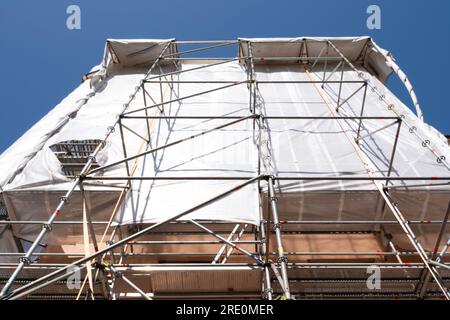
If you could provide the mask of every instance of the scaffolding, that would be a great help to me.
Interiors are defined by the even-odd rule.
[[[444,244],[450,207],[439,220],[408,220],[391,195],[395,181],[409,182],[409,187],[421,186],[424,180],[427,186],[448,184],[450,176],[398,176],[392,174],[401,129],[405,128],[449,170],[449,165],[392,104],[360,71],[330,39],[321,41],[322,49],[317,56],[308,56],[309,39],[303,38],[298,56],[253,56],[253,41],[244,39],[225,41],[169,41],[149,69],[102,140],[91,140],[88,147],[81,141],[68,141],[53,147],[64,170],[73,182],[47,221],[16,221],[1,219],[0,225],[30,224],[43,226],[35,240],[24,253],[1,253],[2,256],[17,257],[18,263],[1,263],[0,268],[9,274],[0,293],[1,299],[38,298],[114,299],[129,298],[157,299],[174,298],[258,298],[269,299],[346,298],[449,298],[450,266],[445,260],[450,239]],[[341,122],[349,120],[357,122],[356,129],[345,134],[364,163],[369,175],[277,175],[273,168],[273,148],[267,134],[269,121],[301,120]],[[257,170],[253,175],[233,176],[135,176],[137,159],[243,122],[252,123],[253,143],[257,150]],[[370,181],[374,183],[382,203],[382,211],[391,215],[391,219],[367,220],[281,220],[277,187],[280,182],[325,181]],[[130,227],[112,223],[134,181],[152,181],[234,181],[236,185],[210,199],[158,222]],[[266,114],[260,87],[288,84],[313,86],[321,96],[330,96],[326,86],[337,85],[338,92],[331,107],[331,116],[283,116]],[[284,245],[288,237],[308,234],[308,226],[321,227],[319,234],[368,234],[366,226],[373,226],[387,244],[384,251],[325,251],[319,250],[287,251]],[[248,90],[248,113],[244,116],[191,115],[187,116],[165,115],[164,106],[235,86],[246,86]],[[256,185],[259,193],[260,224],[189,220],[177,220],[237,192],[250,185]],[[151,148],[150,120],[180,121],[189,120],[225,120],[224,124]],[[108,221],[93,221],[84,189],[87,184],[100,182],[115,182],[121,192]],[[46,252],[39,248],[44,238],[58,225],[77,225],[83,228],[84,252]],[[373,163],[361,149],[360,142],[390,127],[395,128],[386,175],[377,175]],[[247,78],[239,81],[219,80],[177,81],[178,74],[238,61],[245,70]],[[309,80],[261,80],[257,78],[256,63],[288,63],[302,65]],[[171,283],[172,289],[166,292],[150,292],[147,278],[151,276],[153,281],[197,281],[201,278],[218,286],[217,290],[211,291],[196,282],[199,290],[188,293],[177,292],[177,285]],[[115,130],[120,131],[123,159],[102,165],[95,159]],[[82,217],[75,221],[58,221],[58,217],[75,192],[80,192],[82,199]],[[440,226],[435,245],[432,251],[424,249],[411,226]],[[392,116],[365,116],[365,103],[368,90],[379,97],[379,103],[392,112]],[[387,225],[398,225],[415,250],[402,251],[383,228]],[[381,278],[381,286],[388,289],[377,292],[366,288],[367,268],[375,266],[389,275]],[[183,97],[178,96],[176,87],[188,83],[214,84],[218,87]],[[150,147],[136,154],[130,154],[124,132],[132,133]],[[239,55],[231,58],[194,56],[224,47],[235,47]],[[359,115],[351,115],[345,111],[345,105],[357,94],[363,94]],[[63,289],[78,272],[83,280],[76,294]],[[97,174],[121,165],[125,167],[126,175],[111,177]],[[209,63],[187,69],[179,68],[183,61],[196,59]],[[193,252],[178,250],[151,250],[160,245],[194,248]],[[362,133],[365,121],[379,121],[379,129]],[[144,103],[140,108],[130,110],[130,103],[142,94]],[[343,97],[343,84],[354,84],[356,88],[352,94]],[[133,124],[139,121],[145,123],[147,133],[135,132]],[[343,70],[352,70],[360,80],[345,80]],[[176,98],[163,101],[163,87],[175,93]],[[161,98],[149,93],[148,86],[160,86]],[[24,279],[19,276],[26,270],[37,273],[35,278]],[[336,231],[330,227],[338,224],[353,227],[348,230]],[[98,239],[93,226],[104,228],[103,236]],[[313,262],[296,259],[305,256],[312,257]],[[199,48],[180,50],[185,46],[199,46]],[[224,271],[228,275],[225,280],[218,279]],[[351,259],[336,262],[341,256]],[[163,238],[176,233],[177,238]],[[150,115],[149,110],[156,110],[155,115]],[[207,251],[217,247],[219,251]]]

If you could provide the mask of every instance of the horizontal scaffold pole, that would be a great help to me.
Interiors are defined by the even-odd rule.
[[[348,120],[401,120],[397,117],[373,116],[339,116],[335,117],[329,116],[271,116],[255,115],[255,118],[258,117],[264,120],[264,119],[283,120],[287,119],[310,120]],[[241,119],[243,116],[213,116],[203,115],[201,116],[124,116],[120,118],[125,119],[176,119],[180,120],[187,119],[231,119]]]
[[[171,57],[177,56],[185,54],[198,52],[205,51],[212,49],[220,48],[223,47],[237,44],[237,42],[224,42],[226,43],[221,43],[210,46],[198,48],[187,50],[177,52],[169,54],[164,55],[161,59],[165,59]],[[175,42],[175,44],[180,44],[177,42]]]
[[[437,180],[446,180],[450,181],[450,177],[446,177],[428,176],[424,177],[404,176],[397,177],[375,176],[341,176],[338,175],[334,176],[273,176],[273,180],[286,181],[303,181],[301,180],[310,181],[326,181],[330,180],[355,181],[361,180],[370,181],[384,180],[397,181],[416,181],[421,180],[425,181],[430,180],[430,181]],[[246,180],[251,178],[251,176],[177,176],[113,176],[109,177],[103,176],[85,176],[83,180]],[[99,170],[93,170],[91,173]],[[123,161],[129,160],[127,159]]]
[[[209,64],[191,68],[187,69],[183,69],[170,72],[153,76],[151,77],[147,77],[144,81],[143,79],[143,83],[145,83],[151,80],[172,75],[176,75],[187,72],[192,71],[194,71],[210,67],[228,63],[239,60],[244,58],[234,58],[223,61],[221,61]]]
[[[165,106],[163,105],[174,103],[183,100],[206,94],[217,91],[225,89],[236,86],[247,82],[245,81],[237,81],[239,82],[234,82],[234,83],[219,87],[204,91],[185,96],[170,100],[155,104],[141,108],[135,109],[134,110],[123,113],[123,115],[126,115],[135,113],[158,107]]]
[[[244,83],[267,84],[342,84],[362,84],[358,91],[365,86],[366,82],[361,80],[253,80],[255,79],[247,80],[149,80],[152,79],[160,78],[174,73],[178,73],[196,70],[200,68],[206,68],[215,64],[211,64],[203,66],[169,73],[162,74],[157,77],[154,77],[144,81],[145,83],[162,84],[160,83],[189,84],[195,84],[199,83],[204,84],[218,84],[235,83],[239,82]],[[358,92],[354,92],[355,95]]]

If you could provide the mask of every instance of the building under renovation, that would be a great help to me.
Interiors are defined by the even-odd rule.
[[[449,229],[446,225],[450,211],[450,150],[445,136],[426,124],[411,84],[390,53],[367,37],[329,38],[300,37],[296,38],[239,39],[228,41],[180,41],[173,39],[107,40],[102,62],[83,77],[83,82],[0,156],[0,286],[2,299],[199,299],[450,299]],[[411,110],[385,86],[389,76],[399,76],[413,100]]]

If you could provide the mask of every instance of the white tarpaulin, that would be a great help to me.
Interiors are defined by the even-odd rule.
[[[359,124],[359,120],[311,119],[268,119],[267,123],[272,151],[273,173],[278,176],[309,176],[325,178],[329,176],[369,176],[364,164],[366,159],[360,158],[350,140],[355,137]],[[276,189],[279,193],[278,207],[281,219],[301,221],[395,220],[391,212],[382,210],[382,200],[374,183],[369,180],[346,181],[332,180],[306,180],[302,181],[278,181]],[[339,84],[327,84],[322,90],[320,84],[289,84],[266,83],[258,85],[262,97],[264,114],[283,117],[296,116],[333,117],[335,113]],[[420,185],[423,187],[394,189],[392,194],[408,220],[442,220],[450,198],[449,185],[426,186],[431,181],[399,181],[391,182],[395,186]],[[423,146],[421,140],[403,124],[396,149],[391,177],[437,177],[448,176],[448,170],[429,149]],[[374,167],[374,176],[387,176],[397,129],[397,124],[362,139],[358,145]],[[395,106],[405,122],[414,127],[416,132],[433,142],[435,152],[448,158],[448,147],[436,136],[429,131],[426,125],[375,78],[362,69],[365,78],[369,78]],[[306,72],[302,65],[257,65],[256,71],[259,80],[288,81],[318,80],[322,75],[322,70],[315,72]],[[396,115],[382,104],[378,96],[369,90],[366,97],[364,116],[381,118],[362,121],[361,136],[365,136],[395,121],[387,118]],[[340,108],[339,116],[360,116],[363,94],[362,89]],[[439,227],[428,226],[424,229],[418,227],[415,234],[422,236],[429,235],[429,245],[435,240]],[[360,84],[343,84],[341,102],[355,92]],[[339,230],[362,229],[359,225],[353,226],[336,224],[325,228]],[[344,80],[359,81],[358,73],[347,69],[344,73]],[[402,234],[400,227],[387,226],[385,230],[394,234]],[[306,225],[305,230],[324,230],[322,225]],[[398,244],[408,247],[409,243],[406,238]],[[337,73],[329,80],[338,80],[341,74]]]
[[[249,119],[156,152],[139,160],[135,175],[140,176],[177,177],[224,177],[255,176],[257,171],[257,150],[253,141],[253,121]],[[158,222],[170,216],[187,210],[194,206],[238,185],[240,181],[187,180],[181,181],[165,180],[147,181],[133,182],[132,191],[128,193],[122,212],[117,218],[117,222],[128,223]],[[231,87],[166,105],[160,115],[181,117],[190,116],[226,116],[243,117],[249,115],[248,98],[248,90],[246,84],[239,84]],[[258,195],[256,184],[252,184],[237,191],[225,198],[181,218],[180,220],[193,219],[241,222],[257,224],[259,220]],[[234,121],[227,119],[159,119],[151,123],[152,142],[147,149],[156,148],[184,138],[198,134],[206,130]],[[229,63],[180,74],[174,81],[201,81],[207,79],[211,81],[245,81],[246,75],[238,63]],[[167,90],[166,100],[172,100],[176,97],[183,97],[223,86],[225,84],[183,83],[176,86],[176,90]],[[201,66],[201,64],[183,65],[183,70]]]
[[[51,146],[61,142],[75,140],[103,139],[108,127],[113,124],[128,98],[169,40],[109,40],[103,64],[106,71],[99,87],[93,91],[86,81],[0,156],[0,183],[10,218],[17,220],[34,220],[48,217],[56,205],[59,196],[70,184],[71,179],[65,176],[60,163]],[[367,167],[349,139],[354,139],[359,124],[358,120],[302,119],[267,119],[264,135],[269,143],[263,146],[270,153],[271,172],[262,171],[279,176],[368,176]],[[248,119],[152,153],[129,162],[133,176],[182,177],[252,177],[257,175],[258,155],[253,128],[254,120]],[[389,91],[383,84],[392,71],[386,63],[387,52],[375,46],[369,37],[332,39],[337,46],[360,71],[345,68],[344,80],[360,81],[362,75],[390,101],[403,120],[391,175],[416,177],[449,176],[444,159],[438,160],[436,155],[450,157],[448,147],[436,132],[432,130]],[[147,115],[179,117],[186,116],[243,117],[251,115],[247,84],[237,82],[248,79],[244,64],[234,61],[173,76],[173,80],[182,81],[170,88],[168,84],[146,84],[146,89],[156,102],[173,100],[227,85],[223,83],[206,83],[213,81],[231,81],[228,88],[166,104],[161,108],[150,108]],[[393,219],[382,211],[380,196],[372,181],[305,180],[301,181],[278,181],[276,186],[281,218],[295,220],[360,220]],[[153,180],[133,181],[114,222],[124,224],[157,222],[180,213],[240,184],[243,180]],[[258,88],[261,101],[260,112],[267,116],[293,116],[328,117],[333,116],[339,85],[335,84],[287,83],[259,83]],[[323,53],[324,38],[308,38],[308,45],[303,47],[303,38],[288,39],[251,39],[257,79],[263,81],[305,81],[322,79],[323,65],[309,71],[299,62],[274,63],[261,57],[312,56],[336,56],[331,52]],[[143,119],[123,119],[127,156],[147,151],[233,121],[229,119],[170,119],[149,119],[149,127]],[[259,194],[257,184],[253,183],[210,205],[182,218],[258,224],[260,219]],[[398,190],[393,193],[408,219],[441,219],[448,203],[450,186],[425,186]],[[359,141],[359,146],[374,168],[373,175],[385,177],[388,170],[397,127],[393,125]],[[103,186],[86,185],[87,190],[98,197],[91,205],[97,205],[100,219],[107,219],[119,192],[112,181],[89,181]],[[123,159],[120,131],[116,130],[102,149],[97,159],[99,166]],[[382,103],[375,91],[367,90],[364,116],[395,117],[395,113]],[[339,116],[360,116],[363,96],[362,89],[340,107]],[[394,121],[388,119],[363,120],[361,136],[369,134]],[[107,177],[126,176],[125,166],[121,164],[98,173]],[[345,83],[342,87],[341,102],[355,91],[361,83]],[[184,70],[205,65],[205,61],[181,61],[177,67]],[[31,239],[36,229],[16,227],[15,235]],[[144,107],[143,95],[139,94],[128,111]],[[393,185],[425,184],[431,181],[394,181]],[[67,218],[72,218],[80,212],[69,206]],[[240,55],[250,54],[244,42]],[[338,70],[329,80],[339,80],[341,74]],[[335,65],[330,64],[327,69],[329,75]],[[433,151],[424,146],[419,134]],[[147,145],[143,139],[149,136],[151,143]],[[133,115],[145,116],[143,110]],[[159,72],[170,69],[165,65]]]

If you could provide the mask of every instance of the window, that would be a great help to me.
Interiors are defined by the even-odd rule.
[[[102,141],[98,139],[91,139],[87,140],[72,140],[60,142],[53,145],[50,148],[56,156],[61,163],[61,167],[64,173],[68,177],[74,177],[80,174],[82,169],[88,161],[91,155],[97,147]],[[91,168],[99,167],[98,163],[94,160]]]

